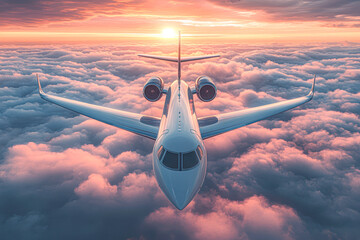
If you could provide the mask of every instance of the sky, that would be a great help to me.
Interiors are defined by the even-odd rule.
[[[203,1],[193,2],[105,1],[24,1],[0,1],[0,147],[0,239],[142,239],[223,239],[227,240],[288,239],[356,239],[360,233],[360,153],[360,45],[357,39],[358,1]],[[36,78],[38,72],[45,92],[59,96],[123,110],[161,117],[165,97],[154,103],[146,101],[142,95],[143,85],[152,76],[162,77],[167,87],[177,77],[176,64],[139,58],[139,53],[176,56],[176,38],[161,38],[163,28],[181,29],[184,35],[183,55],[221,54],[220,58],[183,64],[182,77],[191,87],[199,75],[211,76],[218,88],[217,97],[209,104],[194,97],[196,112],[199,117],[259,106],[306,95],[309,91],[315,73],[317,80],[314,99],[296,109],[204,141],[209,155],[207,174],[201,190],[184,210],[180,211],[173,207],[158,186],[153,173],[151,156],[153,141],[85,117],[44,101],[38,96]],[[318,37],[312,42],[307,38],[312,32]],[[237,38],[245,32],[249,34],[249,38]]]
[[[344,42],[360,42],[360,16],[359,12],[360,2],[356,0],[324,0],[310,1],[288,0],[220,0],[201,0],[197,1],[181,0],[164,1],[158,0],[106,0],[102,1],[92,0],[88,1],[78,0],[74,1],[52,0],[0,0],[0,42],[7,43],[62,42],[105,43],[120,42],[127,38],[131,38],[135,41],[140,39],[155,40],[163,28],[168,27],[180,30],[194,41],[212,38],[212,41],[229,42],[237,41],[248,42],[290,42],[295,43],[312,42]]]

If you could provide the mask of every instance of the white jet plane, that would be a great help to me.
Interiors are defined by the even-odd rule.
[[[173,205],[180,210],[186,207],[191,201],[200,189],[204,181],[207,165],[207,154],[204,144],[204,140],[247,125],[296,107],[311,100],[314,94],[315,78],[309,94],[298,98],[238,111],[199,118],[196,115],[193,98],[195,93],[201,101],[209,102],[215,98],[217,90],[214,83],[209,77],[203,76],[197,78],[193,88],[189,87],[187,83],[181,79],[181,63],[210,58],[219,57],[219,55],[192,57],[181,57],[180,50],[180,32],[179,35],[178,58],[148,55],[138,55],[144,57],[178,63],[178,78],[168,87],[164,89],[164,81],[159,77],[151,77],[143,87],[143,94],[146,99],[152,102],[158,101],[162,95],[166,95],[163,111],[161,118],[123,111],[50,95],[43,92],[38,76],[39,94],[45,100],[75,112],[108,124],[155,140],[153,151],[153,167],[157,181],[161,189]]]

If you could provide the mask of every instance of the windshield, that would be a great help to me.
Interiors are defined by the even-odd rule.
[[[160,162],[166,167],[172,170],[178,171],[182,171],[191,169],[198,165],[199,162],[202,158],[203,152],[200,146],[198,146],[196,150],[190,152],[184,153],[177,153],[166,150],[162,145],[158,150],[157,153]]]
[[[158,158],[161,159],[162,158],[164,153],[165,153],[165,150],[162,145],[158,150],[157,155],[158,153]]]
[[[194,151],[187,153],[183,154],[183,168],[186,169],[192,168],[198,164],[199,160],[196,153],[194,152],[196,151]]]
[[[198,146],[196,150],[197,153],[200,160],[202,159],[203,153],[203,152],[200,146]]]
[[[163,164],[167,167],[173,169],[178,169],[179,167],[179,158],[178,154],[167,151],[163,160]]]

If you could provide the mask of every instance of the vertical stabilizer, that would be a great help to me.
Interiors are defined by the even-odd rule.
[[[178,34],[178,55],[177,57],[173,56],[169,57],[165,56],[160,56],[144,54],[138,54],[138,56],[148,58],[159,60],[167,61],[171,62],[178,63],[178,77],[177,77],[179,89],[180,91],[181,79],[181,63],[184,62],[188,62],[200,60],[213,58],[218,57],[220,57],[220,55],[197,56],[186,57],[182,58],[181,55],[181,31],[179,31]]]
[[[181,33],[179,30],[178,43],[178,83],[180,89],[181,75]]]

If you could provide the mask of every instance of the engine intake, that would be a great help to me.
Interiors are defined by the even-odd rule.
[[[205,76],[202,76],[197,78],[195,83],[196,91],[198,98],[203,101],[206,102],[212,101],[216,96],[217,90],[215,85],[213,81],[209,77]]]
[[[164,85],[164,81],[159,77],[151,77],[146,83],[143,89],[143,94],[145,98],[149,101],[154,102],[158,100],[162,97]]]

